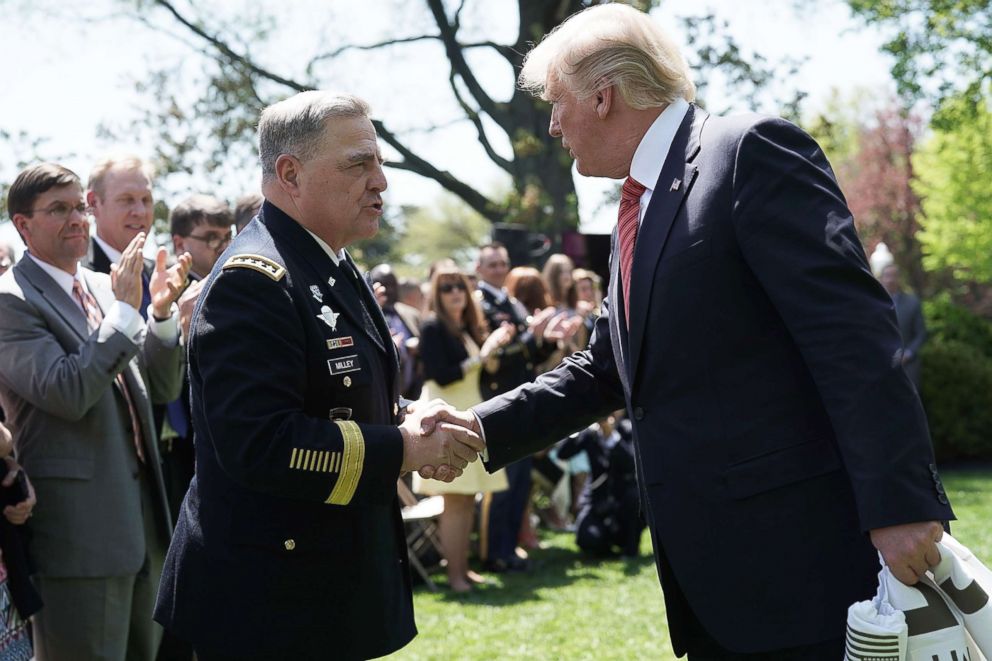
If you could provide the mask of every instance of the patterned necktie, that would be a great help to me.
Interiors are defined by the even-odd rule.
[[[88,329],[91,333],[98,328],[103,320],[103,315],[94,298],[88,291],[84,291],[79,280],[74,278],[72,289],[73,296],[80,305],[86,316]],[[131,394],[128,389],[123,373],[117,373],[116,381],[127,405],[132,425],[133,441],[138,459],[142,464],[146,463],[142,446],[141,423]]]
[[[618,231],[619,238],[620,272],[624,296],[624,313],[629,325],[629,310],[631,271],[635,245],[639,227],[640,199],[647,188],[629,176],[623,184],[619,208]]]

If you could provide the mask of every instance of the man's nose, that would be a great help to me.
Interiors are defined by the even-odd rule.
[[[378,164],[370,177],[368,184],[368,189],[377,192],[381,192],[387,190],[388,184],[384,173],[384,169],[381,164]]]

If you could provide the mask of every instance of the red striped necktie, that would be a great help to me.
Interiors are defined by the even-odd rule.
[[[118,373],[116,377],[117,385],[122,393],[127,405],[132,425],[133,442],[138,459],[141,463],[145,463],[144,453],[142,447],[142,441],[141,422],[131,394],[128,389],[123,373]],[[103,320],[103,315],[94,298],[89,292],[84,290],[79,280],[74,278],[72,289],[73,295],[82,308],[86,316],[88,329],[92,333],[99,327]]]
[[[620,272],[624,297],[624,313],[629,325],[629,315],[630,287],[632,264],[636,240],[639,227],[640,205],[640,199],[647,188],[629,176],[623,184],[619,210],[618,228],[620,263]]]

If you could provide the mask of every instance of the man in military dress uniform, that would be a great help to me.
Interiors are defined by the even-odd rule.
[[[432,461],[449,465],[441,479],[452,480],[483,446],[477,436],[448,430],[423,439],[415,412],[398,426],[396,353],[374,296],[343,247],[377,232],[386,182],[367,104],[354,97],[307,91],[264,110],[258,128],[265,200],[261,212],[218,261],[204,286],[192,324],[188,354],[197,471],[185,500],[160,587],[156,619],[181,638],[191,641],[200,659],[364,659],[388,654],[409,642],[415,634],[405,540],[396,493],[397,477]]]

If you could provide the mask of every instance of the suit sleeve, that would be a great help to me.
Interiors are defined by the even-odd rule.
[[[144,336],[142,347],[142,355],[146,372],[149,389],[149,397],[154,404],[165,404],[178,398],[181,392],[185,367],[185,357],[183,348],[180,344],[171,345],[167,344],[148,328]]]
[[[285,283],[249,269],[235,268],[219,272],[196,315],[190,356],[194,394],[200,393],[200,402],[194,402],[194,420],[197,406],[203,407],[200,427],[220,466],[236,483],[255,491],[342,506],[393,502],[403,457],[402,437],[396,426],[332,420],[307,413],[308,355],[302,323]]]
[[[604,302],[603,315],[598,319],[587,350],[568,356],[557,368],[538,377],[535,381],[473,407],[484,429],[489,459],[485,465],[490,472],[545,448],[624,405],[622,388],[614,360],[610,337],[608,304]]]
[[[130,338],[116,330],[106,321],[71,353],[56,339],[42,315],[30,302],[10,294],[4,294],[0,303],[0,376],[9,387],[32,406],[49,414],[70,421],[80,421],[112,385],[117,376],[140,349]]]
[[[952,519],[953,514],[942,492],[936,489],[936,469],[926,420],[919,399],[898,361],[901,340],[890,298],[871,274],[850,213],[822,151],[810,137],[784,120],[767,120],[752,126],[739,142],[735,165],[733,222],[742,254],[783,320],[810,370],[834,429],[843,462],[850,477],[863,530],[919,521]]]
[[[455,359],[451,352],[446,350],[446,345],[453,341],[440,323],[433,319],[422,324],[419,348],[422,362],[424,367],[424,375],[426,379],[433,380],[442,386],[448,385],[464,378],[460,360]],[[467,352],[463,354],[462,359],[467,358]]]

